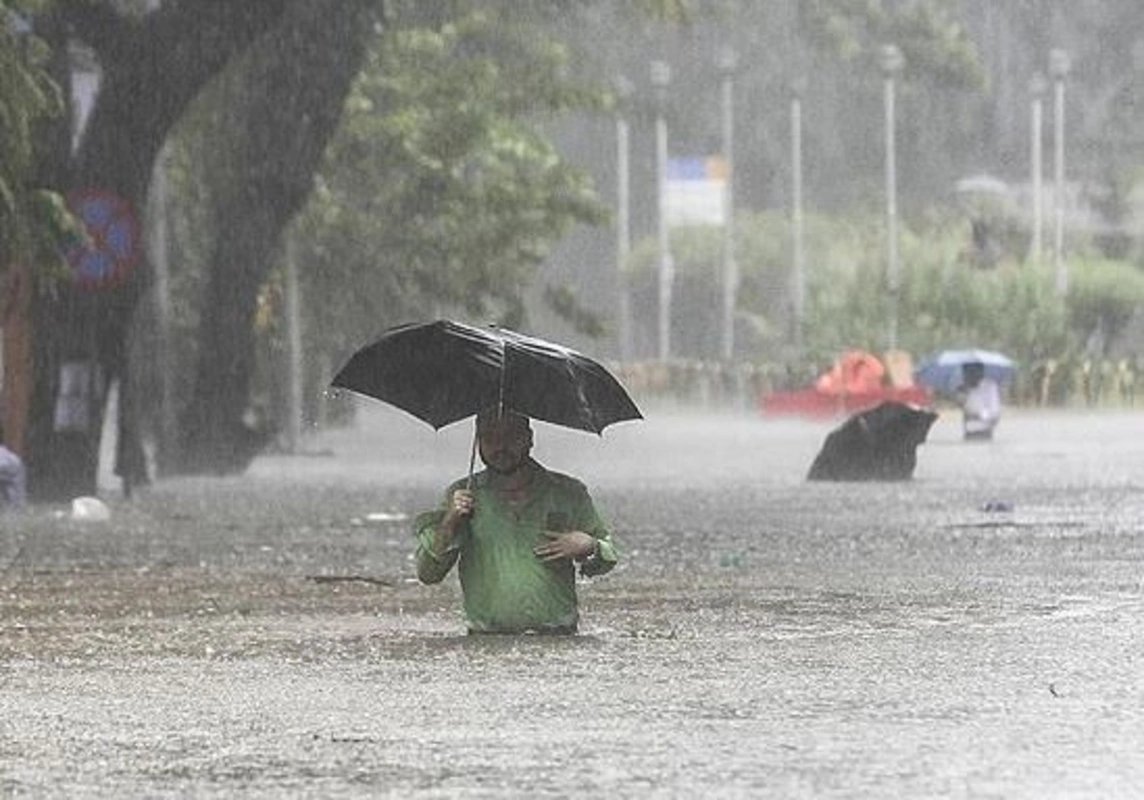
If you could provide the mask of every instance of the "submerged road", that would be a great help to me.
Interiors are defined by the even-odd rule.
[[[410,515],[438,501],[444,486],[467,469],[471,427],[464,423],[435,433],[400,413],[366,405],[355,428],[312,436],[307,455],[263,457],[245,477],[167,481],[112,509],[112,522],[79,524],[42,507],[23,519],[0,518],[0,796],[393,797],[919,797],[1144,797],[1144,414],[1008,411],[992,444],[963,444],[955,412],[945,412],[922,447],[914,481],[897,484],[808,484],[803,477],[831,424],[661,411],[594,436],[536,425],[536,455],[546,466],[582,477],[613,526],[624,560],[612,574],[580,585],[584,632],[575,638],[464,637],[455,579],[426,588],[412,581]]]

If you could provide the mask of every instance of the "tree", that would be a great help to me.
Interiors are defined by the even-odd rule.
[[[1025,366],[1075,350],[1098,326],[1112,337],[1141,303],[1140,279],[1128,280],[1133,268],[1122,264],[1078,271],[1078,290],[1066,305],[1056,293],[1050,268],[1028,269],[1010,261],[993,270],[973,269],[964,262],[964,236],[958,228],[936,220],[923,229],[903,226],[901,251],[904,265],[899,310],[903,324],[901,347],[918,355],[954,346],[983,346],[1009,353]],[[877,225],[863,218],[814,215],[807,217],[807,261],[815,265],[809,274],[806,310],[806,336],[802,351],[794,352],[786,341],[782,302],[788,273],[783,246],[789,237],[788,222],[777,214],[743,215],[738,222],[743,283],[738,314],[744,358],[770,367],[799,363],[830,363],[842,351],[857,347],[879,353],[884,348],[888,299],[878,277],[882,271],[881,235]],[[719,290],[719,230],[710,226],[675,230],[671,243],[677,259],[679,306],[692,312],[675,315],[672,334],[685,358],[712,358],[718,347],[704,314]],[[648,240],[634,249],[631,267],[637,302],[649,303],[654,297],[655,245]]]
[[[538,129],[538,123],[575,109],[601,108],[605,95],[566,77],[567,52],[537,31],[536,25],[484,14],[462,16],[437,29],[420,27],[391,30],[380,40],[349,101],[343,126],[335,139],[301,227],[298,258],[307,265],[304,277],[312,342],[339,359],[384,327],[450,307],[478,319],[519,325],[524,321],[525,293],[551,242],[577,223],[601,222],[603,214],[587,176],[568,165]]]
[[[59,118],[65,108],[58,86],[50,78],[47,65],[51,54],[45,43],[33,33],[31,25],[21,13],[29,13],[38,3],[11,3],[0,0],[0,273],[13,262],[28,260],[34,265],[45,264],[63,266],[55,247],[68,218],[58,194],[34,185],[36,136],[42,125]]]
[[[1113,352],[1118,341],[1135,316],[1144,312],[1144,271],[1138,266],[1120,261],[1088,258],[1079,259],[1072,264],[1072,276],[1067,302],[1070,320],[1080,342],[1100,357],[1106,357]]]
[[[67,53],[72,36],[89,46],[100,69],[100,89],[85,129],[73,153],[67,127],[58,128],[43,156],[41,171],[45,183],[63,194],[72,189],[96,189],[115,197],[135,217],[145,207],[153,162],[171,127],[198,92],[234,56],[277,22],[287,6],[286,0],[197,0],[170,0],[148,15],[121,9],[117,3],[92,0],[56,0],[36,19],[35,29],[59,56]],[[131,318],[148,277],[145,260],[119,282],[90,290],[71,282],[34,296],[35,372],[28,450],[30,492],[40,499],[61,499],[94,491],[102,420],[109,385],[115,380],[121,385],[117,469],[127,484],[146,478],[140,441],[134,423],[126,345]],[[58,58],[58,83],[69,81],[66,59]]]
[[[33,31],[28,16],[41,4],[25,1],[16,3],[0,2],[0,324],[3,328],[3,395],[2,412],[5,444],[20,454],[25,452],[25,430],[31,394],[32,342],[29,310],[35,282],[51,286],[65,273],[60,244],[64,237],[78,232],[59,194],[35,183],[36,144],[44,127],[59,119],[64,109],[63,97],[49,74],[51,51]]]
[[[196,105],[176,136],[171,169],[176,187],[175,281],[179,292],[201,295],[190,314],[181,311],[178,360],[199,368],[179,371],[178,397],[195,399],[180,412],[182,441],[173,471],[240,471],[266,440],[242,418],[255,408],[264,432],[272,431],[276,413],[274,375],[282,340],[276,327],[281,290],[282,237],[287,239],[301,269],[307,349],[311,365],[341,359],[388,324],[445,310],[521,325],[528,286],[551,241],[577,222],[598,222],[603,215],[587,177],[566,164],[541,131],[550,119],[571,108],[601,108],[607,97],[597,89],[582,87],[566,75],[568,55],[513,4],[483,4],[480,12],[453,7],[439,19],[428,12],[441,6],[389,7],[383,30],[364,24],[369,53],[345,102],[328,82],[320,88],[342,115],[306,205],[296,222],[265,249],[233,264],[218,260],[216,239],[250,236],[235,226],[247,211],[240,203],[219,209],[244,183],[255,187],[248,200],[285,222],[289,206],[273,186],[257,189],[258,174],[301,175],[305,160],[291,152],[290,163],[276,163],[268,143],[243,148],[255,123],[277,130],[282,124],[255,110],[245,111],[247,94],[259,93],[274,105],[277,84],[289,93],[291,79],[270,79],[261,63],[279,63],[306,75],[329,69],[318,58],[346,57],[346,46],[306,55],[269,42],[238,63]],[[568,294],[551,287],[547,294],[566,316],[583,312]],[[222,305],[228,309],[224,336],[216,329]],[[594,319],[577,318],[588,329]]]
[[[267,441],[271,431],[245,422],[254,367],[254,321],[258,298],[278,254],[282,231],[307,200],[321,157],[342,116],[345,98],[362,66],[367,44],[375,35],[374,0],[311,0],[292,3],[281,23],[248,53],[206,106],[217,112],[198,133],[201,166],[209,193],[210,218],[205,233],[212,244],[206,263],[193,381],[189,388],[189,401],[180,414],[178,447],[169,460],[171,469],[181,472],[240,472]]]

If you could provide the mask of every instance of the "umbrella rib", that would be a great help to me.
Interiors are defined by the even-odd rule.
[[[501,353],[501,361],[498,382],[498,417],[503,416],[505,409],[505,393],[507,366],[507,343],[502,341],[499,345]]]

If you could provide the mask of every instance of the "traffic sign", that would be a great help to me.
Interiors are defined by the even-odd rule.
[[[68,196],[68,206],[85,227],[89,241],[77,243],[67,251],[67,258],[74,272],[76,284],[91,291],[115,288],[127,280],[141,256],[141,240],[139,224],[130,201],[110,191],[94,187],[71,192]]]

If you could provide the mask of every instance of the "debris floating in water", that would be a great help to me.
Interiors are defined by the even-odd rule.
[[[110,508],[98,498],[90,496],[82,496],[73,499],[71,504],[70,519],[85,522],[102,522],[109,521],[111,517]]]
[[[361,575],[307,575],[306,579],[319,584],[350,583],[357,582],[381,586],[393,586],[393,581]]]
[[[366,515],[366,520],[373,522],[400,522],[409,520],[408,514],[401,512],[373,512]]]

